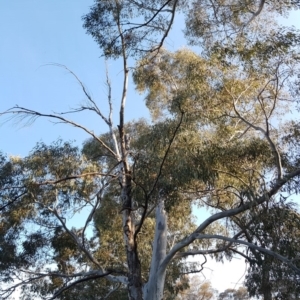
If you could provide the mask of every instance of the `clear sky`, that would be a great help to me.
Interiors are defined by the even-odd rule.
[[[105,84],[105,70],[104,59],[100,57],[100,52],[97,45],[90,36],[86,35],[82,25],[81,17],[89,11],[89,6],[93,4],[93,0],[77,1],[66,0],[46,1],[34,0],[28,1],[17,0],[2,2],[0,13],[0,35],[1,39],[0,54],[0,111],[3,111],[17,104],[17,105],[45,112],[59,112],[68,110],[75,107],[85,99],[81,89],[72,76],[62,69],[47,64],[56,63],[63,64],[76,73],[103,110],[103,113],[107,112],[107,92]],[[29,127],[12,126],[12,122],[0,127],[1,144],[0,149],[5,153],[24,156],[30,151],[37,141],[42,141],[49,143],[60,137],[69,140],[76,140],[79,144],[88,137],[86,134],[68,126],[51,124],[45,120],[41,119]],[[131,89],[128,99],[127,114],[127,120],[148,116],[144,103]],[[117,104],[122,81],[122,66],[116,62],[109,62],[108,64],[114,92],[113,97]],[[107,129],[95,115],[82,114],[77,116],[69,116],[85,125],[96,133],[105,132]]]
[[[86,35],[82,25],[81,17],[89,11],[89,7],[93,4],[92,0],[79,1],[69,0],[55,0],[49,1],[33,0],[27,1],[19,0],[1,1],[0,18],[0,36],[1,40],[0,53],[0,112],[17,105],[37,110],[43,112],[58,112],[70,110],[84,100],[84,95],[75,80],[64,70],[48,64],[55,63],[64,64],[78,75],[105,113],[107,108],[105,81],[105,66],[97,45],[90,36]],[[17,126],[13,127],[11,122],[0,127],[0,148],[4,153],[25,156],[39,140],[48,144],[60,137],[65,140],[75,140],[80,145],[88,136],[79,130],[62,124],[54,125],[43,118],[30,126],[24,127]],[[230,264],[230,268],[216,269],[212,272],[208,271],[207,276],[212,279],[214,287],[220,290],[234,285],[243,274],[246,266],[239,261]],[[148,117],[148,113],[140,96],[131,89],[128,96],[126,119]],[[122,81],[122,66],[116,62],[108,62],[114,92],[113,99],[117,105]],[[79,122],[98,133],[105,132],[107,129],[98,117],[90,114],[83,114],[79,116],[74,116],[74,120]],[[167,46],[172,49],[185,45],[181,38],[182,34],[177,31],[167,40]],[[298,11],[285,21],[296,26],[300,27],[300,14]],[[240,267],[232,267],[236,265]]]
[[[64,64],[77,74],[104,112],[107,112],[104,59],[100,57],[100,52],[97,45],[82,27],[81,17],[88,12],[93,0],[78,1],[66,0],[43,1],[37,0],[25,1],[19,0],[1,2],[0,19],[0,36],[1,40],[0,53],[0,112],[16,105],[38,110],[42,112],[59,112],[68,110],[75,107],[85,99],[81,89],[72,76],[62,69],[49,65],[53,63]],[[25,156],[39,140],[49,143],[60,137],[67,140],[76,140],[79,145],[88,137],[85,133],[66,125],[54,125],[45,119],[40,119],[31,126],[12,126],[11,122],[0,127],[0,151],[10,154]],[[148,112],[141,97],[131,88],[128,97],[126,113],[126,120],[148,117]],[[122,66],[116,62],[110,61],[108,65],[114,93],[113,98],[116,104],[118,103],[122,81]],[[104,132],[108,129],[97,117],[90,114],[71,115],[70,117],[98,133]],[[167,41],[167,47],[174,49],[184,46],[181,32],[176,29]],[[289,23],[300,26],[299,19],[299,12],[288,19]],[[115,113],[117,116],[117,107]]]

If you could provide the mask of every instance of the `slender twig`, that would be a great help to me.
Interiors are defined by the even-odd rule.
[[[178,1],[179,0],[175,0],[173,4],[172,10],[172,14],[171,19],[168,25],[168,27],[164,34],[164,35],[160,41],[159,45],[152,50],[152,52],[156,51],[158,52],[161,48],[163,46],[164,42],[168,35],[170,31],[174,21],[175,16],[175,12]]]
[[[234,111],[238,118],[239,118],[246,124],[257,131],[261,131],[267,140],[273,152],[275,157],[274,157],[276,162],[277,172],[278,179],[282,179],[283,173],[282,168],[282,164],[280,154],[278,149],[273,141],[270,136],[268,131],[264,130],[263,128],[259,126],[254,124],[247,120],[241,115],[236,106],[236,101],[237,101],[229,90],[228,90],[225,85],[225,89],[227,92],[232,98],[233,107]]]
[[[5,209],[7,206],[11,205],[17,201],[20,197],[24,196],[27,192],[27,189],[26,191],[17,196],[12,200],[7,203],[1,207],[0,206],[0,211]]]
[[[2,291],[1,295],[7,294],[4,299],[11,295],[16,289],[17,288],[23,285],[27,285],[30,284],[35,281],[45,277],[44,275],[40,275],[33,278],[29,278],[18,283]]]
[[[97,141],[108,151],[116,158],[117,158],[117,156],[115,152],[101,139],[93,132],[81,125],[56,114],[48,114],[42,113],[29,109],[17,106],[16,106],[2,113],[0,113],[0,117],[2,115],[14,115],[10,118],[15,118],[19,116],[21,120],[31,116],[31,122],[34,122],[36,118],[43,117],[47,117],[60,120],[63,123],[69,124],[73,126],[81,129],[90,135]]]
[[[68,176],[64,178],[62,178],[55,180],[48,180],[40,182],[38,182],[34,183],[40,186],[43,185],[54,184],[58,184],[58,183],[66,181],[80,178],[90,176],[103,176],[108,177],[115,178],[118,176],[114,174],[110,174],[95,172],[89,172],[91,173],[86,173],[78,175],[74,175]]]
[[[148,193],[145,198],[146,200],[144,207],[145,206],[142,216],[135,233],[135,238],[143,226],[143,222],[148,214],[147,208],[148,210],[148,202],[151,196],[151,195],[155,189],[156,186],[162,173],[163,168],[168,155],[174,140],[181,125],[183,120],[184,114],[184,112],[182,112],[181,115],[180,120],[175,129],[172,137],[171,138],[163,158],[159,168],[159,170],[152,187]],[[152,210],[156,207],[154,206],[153,205]]]
[[[178,132],[183,120],[184,116],[184,112],[182,110],[180,119],[175,129],[172,137],[171,138],[167,148],[165,152],[164,156],[160,165],[159,170],[152,187],[148,193],[148,195],[146,196],[150,197],[154,190],[158,182],[160,177],[161,177],[163,168],[167,158],[172,145]]]
[[[79,249],[84,252],[91,262],[95,264],[98,268],[102,270],[102,268],[100,264],[92,255],[84,246],[79,240],[75,233],[68,228],[63,218],[61,217],[56,209],[52,209],[49,207],[48,206],[48,210],[52,212],[57,218],[65,230],[70,236],[74,241]]]
[[[252,16],[246,24],[245,26],[249,25],[258,15],[259,17],[259,15],[263,9],[265,2],[265,0],[261,0],[258,8],[256,12],[251,12],[252,14]]]
[[[88,225],[93,219],[94,215],[96,212],[100,204],[102,198],[102,194],[107,186],[110,184],[110,181],[109,181],[105,183],[102,183],[102,186],[100,190],[96,195],[96,203],[94,204],[92,209],[87,219],[86,220],[85,224],[82,231],[82,244],[85,249],[85,230],[86,230]]]
[[[108,95],[109,113],[109,117],[108,117],[110,132],[114,144],[115,152],[116,152],[118,161],[120,161],[121,160],[118,142],[117,141],[116,135],[114,131],[113,124],[113,113],[112,94],[112,88],[108,70],[107,61],[106,63],[106,83],[108,90]]]
[[[96,103],[88,92],[83,83],[75,73],[66,66],[62,64],[54,63],[50,64],[47,65],[49,65],[56,66],[65,69],[74,77],[81,87],[84,93],[87,98],[92,104],[93,107],[91,108],[86,107],[85,109],[90,109],[95,111],[104,121],[107,125],[110,125],[109,121],[102,113]],[[59,114],[63,114],[65,113],[61,113]]]
[[[165,8],[168,4],[172,2],[174,0],[167,0],[159,9],[155,10],[155,12],[152,17],[145,22],[141,24],[136,25],[134,23],[125,23],[124,25],[128,26],[131,25],[135,25],[135,26],[132,27],[124,30],[124,31],[120,30],[122,25],[122,24],[118,18],[117,24],[119,32],[119,35],[114,38],[112,42],[113,45],[117,40],[117,39],[121,38],[122,48],[123,50],[123,45],[125,45],[124,40],[124,34],[125,34],[134,30],[137,30],[144,27],[154,27],[149,24],[155,19],[155,18],[158,14],[162,12],[166,12]],[[176,7],[179,0],[175,0],[173,4],[173,6],[171,10],[167,10],[172,14],[172,16],[167,29],[166,29],[164,34],[158,46],[152,49],[151,48],[151,52],[157,51],[158,52],[162,46],[170,31],[174,21]],[[150,50],[135,49],[142,52],[146,52]],[[147,34],[146,32],[145,37]]]
[[[195,250],[183,252],[178,252],[175,256],[174,258],[181,258],[189,256],[200,255],[211,254],[218,253],[230,250],[231,251],[233,251],[235,249],[230,247],[233,245],[233,242],[231,242],[224,246],[224,247],[212,249],[205,249]],[[244,230],[243,230],[239,232],[232,238],[236,239],[244,233]]]

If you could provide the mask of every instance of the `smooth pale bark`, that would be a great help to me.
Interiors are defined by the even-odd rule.
[[[155,233],[151,263],[149,278],[148,282],[144,287],[144,300],[159,300],[163,299],[164,283],[165,283],[166,269],[164,268],[160,268],[161,262],[165,259],[166,255],[167,241],[167,215],[164,208],[164,200],[160,199],[158,204],[156,208],[156,222]]]
[[[253,207],[255,207],[267,201],[272,197],[277,194],[280,189],[289,181],[294,178],[300,175],[300,169],[298,169],[286,175],[281,179],[277,179],[271,189],[255,201],[250,201],[238,207],[220,212],[213,215],[208,218],[198,226],[198,228],[191,234],[173,246],[161,264],[161,268],[165,269],[178,252],[185,247],[192,243],[195,239],[199,239],[200,237],[199,233],[203,232],[208,226],[218,220],[227,218],[238,214],[248,210]],[[273,256],[277,255],[276,256],[277,258],[281,257],[282,262],[283,261],[283,257],[271,251]],[[255,245],[241,241],[240,243],[243,243],[253,247],[257,247]],[[226,239],[228,237],[222,237],[222,239]],[[263,253],[267,249],[261,250]],[[293,268],[296,269],[295,265]]]

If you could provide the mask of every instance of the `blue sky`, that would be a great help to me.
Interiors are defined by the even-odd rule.
[[[72,77],[64,70],[47,64],[55,63],[64,64],[78,75],[105,113],[107,109],[104,60],[100,56],[100,52],[97,45],[90,36],[86,35],[82,25],[81,17],[89,11],[89,6],[93,4],[93,0],[85,1],[73,1],[69,0],[59,1],[4,1],[0,13],[0,35],[1,39],[0,56],[0,112],[17,105],[45,112],[56,112],[65,111],[75,107],[85,99],[80,87]],[[11,122],[0,127],[0,134],[1,140],[0,149],[5,153],[24,156],[30,151],[37,141],[42,141],[49,143],[60,137],[67,140],[76,140],[79,144],[89,136],[67,125],[54,125],[44,119],[40,119],[29,127],[13,126]],[[148,115],[142,99],[131,90],[128,97],[127,120]],[[108,62],[113,88],[113,99],[117,105],[122,79],[122,67],[116,62]],[[97,117],[90,114],[81,114],[72,118],[98,133],[107,131],[106,127]]]
[[[94,0],[76,1],[66,0],[62,1],[15,0],[1,3],[0,18],[0,37],[2,42],[0,49],[0,113],[15,105],[21,106],[47,113],[67,111],[83,102],[85,98],[81,89],[74,79],[67,71],[51,65],[51,63],[63,64],[75,72],[102,109],[104,113],[108,112],[107,101],[107,92],[105,84],[105,66],[104,59],[100,57],[100,51],[97,44],[93,41],[92,37],[87,35],[83,29],[81,17],[88,12]],[[42,141],[48,144],[60,137],[65,140],[75,140],[78,146],[88,137],[85,133],[66,125],[54,125],[45,119],[40,119],[30,126],[15,125],[11,122],[0,126],[0,151],[12,155],[26,156],[36,143]],[[126,120],[136,119],[149,116],[142,97],[135,92],[133,86],[130,85],[126,110]],[[118,113],[118,106],[122,83],[122,65],[117,61],[109,61],[108,66],[113,89],[113,98],[115,105],[115,118]],[[106,132],[107,128],[96,115],[82,113],[69,117],[97,133]],[[183,46],[182,34],[178,31],[167,39],[167,47],[173,49]]]
[[[105,114],[108,110],[106,98],[107,94],[105,84],[105,70],[104,59],[100,57],[100,52],[98,46],[82,27],[81,17],[88,12],[93,0],[78,1],[66,0],[43,1],[37,0],[25,1],[19,0],[1,2],[0,19],[0,36],[1,40],[0,53],[0,113],[17,104],[17,105],[45,112],[57,112],[66,111],[77,106],[85,100],[81,89],[72,76],[62,69],[49,65],[54,62],[65,65],[77,74],[102,109]],[[30,126],[14,125],[10,122],[0,127],[0,151],[9,154],[25,156],[39,140],[50,143],[60,137],[65,140],[75,140],[79,145],[89,136],[77,129],[62,124],[54,125],[45,119],[40,119]],[[126,120],[149,116],[143,100],[130,86],[126,111]],[[120,90],[122,82],[122,65],[110,60],[108,64],[113,87],[113,99],[116,105],[119,103]],[[104,132],[108,129],[95,115],[83,113],[72,118],[98,133]],[[173,49],[184,46],[181,32],[177,28],[167,40],[167,47]],[[300,16],[299,12],[289,19],[289,23],[297,25]],[[117,115],[117,106],[114,114]]]

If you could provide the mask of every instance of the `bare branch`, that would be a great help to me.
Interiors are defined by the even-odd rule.
[[[82,178],[88,176],[103,176],[108,177],[115,178],[118,176],[114,174],[104,173],[94,172],[90,172],[88,173],[83,173],[85,174],[66,176],[68,177],[58,179],[56,180],[49,180],[41,182],[35,183],[40,186],[41,185],[45,185],[52,184],[54,185],[59,183],[62,182],[75,179]]]
[[[163,46],[164,42],[168,35],[170,31],[174,21],[175,16],[175,12],[178,1],[179,0],[175,0],[173,4],[172,11],[172,16],[167,29],[164,34],[164,35],[161,40],[158,46],[153,49],[152,52],[156,51],[158,52],[161,48]]]
[[[263,9],[265,2],[265,0],[261,0],[258,8],[256,12],[250,12],[253,14],[249,21],[247,22],[246,26],[250,24],[261,12]]]
[[[49,211],[51,211],[57,218],[58,219],[65,230],[72,238],[76,244],[79,249],[85,253],[89,260],[93,263],[103,272],[103,270],[100,264],[92,255],[84,246],[79,240],[75,233],[72,231],[67,227],[65,222],[56,209],[52,209],[48,207]]]
[[[184,116],[184,112],[181,112],[181,116],[179,122],[176,127],[174,131],[173,135],[171,138],[165,153],[159,168],[159,170],[153,185],[149,192],[147,196],[150,197],[150,196],[153,192],[157,184],[159,179],[162,174],[162,171],[166,160],[172,145],[174,141],[178,131],[182,123]]]
[[[112,44],[115,43],[118,38],[121,38],[122,48],[127,44],[124,41],[124,36],[128,32],[134,31],[144,27],[152,28],[160,31],[161,30],[165,31],[164,34],[159,43],[158,46],[152,48],[150,52],[156,52],[158,53],[162,46],[170,31],[174,21],[176,8],[179,0],[175,0],[173,4],[172,9],[164,9],[167,5],[173,1],[174,0],[167,0],[160,8],[156,9],[154,9],[140,5],[135,1],[131,1],[140,9],[144,8],[147,10],[152,11],[155,13],[147,21],[141,24],[129,23],[124,24],[133,26],[123,31],[121,29],[122,24],[121,23],[119,19],[118,18],[117,24],[119,32],[119,35],[115,37],[112,43]],[[171,19],[166,30],[163,28],[151,25],[151,22],[162,12],[167,12],[172,14]],[[146,52],[150,50],[146,49],[148,50],[142,49],[137,49],[139,48],[135,49],[133,49],[142,52]],[[148,33],[146,32],[144,36],[141,39],[145,38]],[[124,55],[124,53],[121,54]]]
[[[225,89],[230,96],[232,97],[233,103],[233,107],[234,111],[239,119],[240,119],[246,124],[257,131],[259,131],[263,133],[263,134],[266,138],[274,154],[276,163],[277,170],[278,174],[277,173],[278,179],[282,179],[283,173],[282,168],[282,164],[280,154],[275,144],[271,138],[267,129],[267,131],[262,128],[262,127],[255,125],[247,120],[241,115],[236,106],[236,101],[239,100],[234,98],[234,97],[229,90],[228,90],[225,85]],[[269,82],[265,85],[265,86],[261,92],[262,93],[265,88]]]
[[[111,274],[111,272],[106,272],[106,273],[95,275],[85,277],[77,280],[66,286],[65,286],[57,291],[49,300],[51,300],[55,299],[65,291],[80,283],[91,280],[100,278],[105,277]]]
[[[27,189],[26,191],[17,196],[12,200],[7,203],[1,207],[0,206],[0,211],[5,209],[6,207],[16,202],[16,201],[27,193]]]
[[[203,255],[204,259],[204,261],[201,265],[201,268],[198,270],[193,270],[185,272],[181,272],[180,274],[185,275],[190,274],[201,273],[203,271],[204,267],[204,266],[207,262],[207,259],[205,255]]]
[[[122,44],[122,50],[123,70],[124,74],[123,83],[123,87],[121,101],[119,115],[119,127],[118,125],[120,139],[121,147],[122,159],[124,167],[125,172],[127,175],[128,171],[127,161],[126,159],[127,153],[125,141],[125,130],[124,125],[125,111],[125,107],[127,96],[128,85],[129,69],[127,63],[126,43],[125,41],[124,34],[121,27],[119,18],[120,18],[119,14],[118,13],[117,20],[117,24]]]
[[[103,184],[99,192],[97,193],[96,198],[96,202],[91,211],[87,219],[86,220],[85,224],[82,231],[82,244],[85,249],[85,231],[88,225],[93,219],[93,217],[100,204],[101,199],[102,195],[102,194],[107,186],[111,183],[109,181],[104,184],[105,183],[101,183]]]
[[[229,243],[223,247],[212,249],[199,250],[195,250],[183,252],[178,252],[175,256],[174,258],[180,258],[189,256],[211,254],[218,253],[230,250],[230,251],[234,251],[234,248],[231,248],[233,242],[231,242]],[[244,230],[243,230],[239,232],[232,238],[235,239],[236,239],[244,233]]]
[[[157,184],[162,173],[163,168],[168,155],[171,147],[179,129],[182,123],[184,115],[184,111],[183,113],[182,111],[180,120],[175,129],[172,137],[171,138],[164,156],[160,165],[159,171],[152,187],[146,196],[145,195],[146,200],[143,213],[140,221],[136,230],[135,235],[136,236],[140,231],[142,227],[143,223],[145,219],[148,214],[148,203],[149,199],[155,188]],[[152,211],[155,207],[154,205],[150,211]]]
[[[108,95],[109,113],[109,119],[108,117],[109,122],[109,126],[111,135],[114,145],[115,151],[117,155],[118,161],[122,160],[121,159],[118,142],[117,141],[116,135],[114,131],[113,124],[113,118],[112,120],[113,114],[112,93],[112,88],[111,83],[108,72],[108,67],[106,62],[106,83],[108,90]]]
[[[83,83],[78,77],[75,73],[66,66],[62,64],[55,63],[51,64],[48,65],[50,65],[59,67],[65,69],[74,77],[81,87],[83,91],[89,102],[91,102],[93,108],[83,107],[85,109],[89,109],[95,111],[104,121],[108,126],[110,125],[109,121],[102,113],[97,105],[88,92]],[[60,113],[63,114],[65,113]]]
[[[81,129],[87,133],[100,143],[100,144],[116,158],[117,158],[117,154],[104,142],[91,131],[89,130],[85,127],[72,121],[60,116],[61,115],[53,114],[48,114],[42,113],[22,107],[16,106],[2,113],[0,113],[0,117],[2,115],[12,115],[11,119],[14,119],[19,118],[20,120],[21,121],[27,118],[30,118],[30,123],[35,121],[37,118],[42,117],[47,117],[60,120],[63,123],[69,124],[73,126]]]
[[[231,251],[241,256],[246,260],[250,262],[254,262],[255,261],[242,252],[237,250],[238,249],[232,248]]]
[[[83,277],[93,276],[98,275],[102,275],[105,273],[119,273],[119,271],[117,270],[110,270],[103,273],[102,271],[97,270],[93,270],[86,272],[80,272],[71,274],[67,274],[59,272],[46,272],[48,273],[29,271],[31,270],[20,269],[21,272],[32,275],[42,276],[47,277],[47,276],[52,277],[70,278]]]
[[[154,19],[158,12],[167,12],[172,13],[172,10],[168,9],[164,9],[164,7],[168,5],[171,1],[172,0],[168,0],[163,6],[158,9],[154,9],[148,6],[143,5],[137,2],[138,1],[131,0],[131,2],[135,4],[140,9],[145,9],[149,11],[155,12],[156,14],[152,17],[150,21],[152,21]],[[146,25],[150,22],[149,21],[145,23],[143,24]]]
[[[275,252],[262,247],[260,247],[251,243],[245,241],[218,235],[217,235],[195,234],[196,239],[218,239],[248,246],[249,247],[257,250],[263,253],[265,253],[276,258],[281,261],[285,263],[292,269],[298,273],[300,273],[300,269],[295,266],[292,262],[285,257]]]
[[[1,290],[1,296],[3,296],[4,297],[0,299],[5,299],[11,295],[13,293],[14,293],[17,288],[21,286],[30,284],[35,281],[44,277],[45,277],[44,275],[40,275],[33,278],[29,278],[18,283],[8,288],[3,290],[3,293]]]

